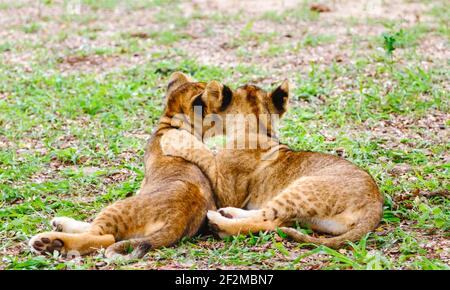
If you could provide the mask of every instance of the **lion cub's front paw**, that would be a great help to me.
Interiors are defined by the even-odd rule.
[[[163,152],[164,155],[171,156],[176,156],[175,153],[177,152],[174,139],[176,134],[172,133],[173,131],[177,131],[175,130],[171,130],[169,131],[163,135],[160,141],[161,148]]]
[[[162,137],[160,141],[161,148],[164,154],[170,156],[180,156],[181,151],[185,148],[189,148],[193,144],[192,140],[193,136],[189,133],[183,130],[172,129],[166,132]]]

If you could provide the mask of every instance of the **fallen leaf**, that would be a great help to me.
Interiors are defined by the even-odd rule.
[[[314,3],[310,5],[310,10],[313,11],[320,13],[326,12],[330,12],[332,10],[329,7],[323,4],[318,3]]]

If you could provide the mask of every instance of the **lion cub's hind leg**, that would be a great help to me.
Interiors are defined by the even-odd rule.
[[[256,210],[246,210],[238,208],[232,207],[226,207],[218,210],[219,213],[223,216],[229,218],[239,219],[240,218],[250,218],[254,216],[257,216],[258,211]]]
[[[234,235],[253,233],[261,231],[273,230],[277,228],[278,225],[272,220],[264,219],[263,216],[263,210],[248,210],[245,217],[237,218],[228,218],[226,212],[222,212],[222,213],[214,211],[208,211],[207,216],[209,221],[209,225],[212,230],[221,238]],[[241,214],[242,217],[242,211]]]
[[[79,234],[73,233],[51,232],[46,232],[34,236],[29,242],[29,245],[33,252],[40,254],[51,253],[57,251],[64,255],[72,256],[85,255],[101,248],[106,248],[115,242],[114,236],[110,234],[104,235],[95,235],[88,233],[83,233]]]
[[[56,217],[51,220],[51,223],[55,231],[59,232],[72,233],[83,233],[88,231],[92,228],[90,223],[78,221],[72,218],[66,217]]]

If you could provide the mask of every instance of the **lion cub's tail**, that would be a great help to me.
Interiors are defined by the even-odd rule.
[[[378,203],[375,205],[370,205],[364,215],[360,219],[357,225],[353,228],[347,232],[341,235],[335,237],[329,238],[318,238],[314,237],[304,234],[293,228],[285,227],[281,227],[280,230],[282,231],[295,241],[305,243],[312,243],[326,246],[332,248],[339,248],[346,244],[347,241],[357,241],[361,239],[364,235],[376,228],[379,223],[381,219],[382,213],[382,206]]]

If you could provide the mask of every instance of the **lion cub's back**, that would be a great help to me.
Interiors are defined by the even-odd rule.
[[[249,208],[258,208],[270,200],[292,183],[302,177],[307,176],[338,176],[344,178],[359,178],[370,184],[374,188],[373,195],[379,195],[377,187],[372,177],[365,171],[349,161],[333,155],[317,152],[287,150],[279,152],[279,157],[275,160],[261,161],[260,165],[255,171],[249,187],[249,192],[251,196],[249,203]]]

